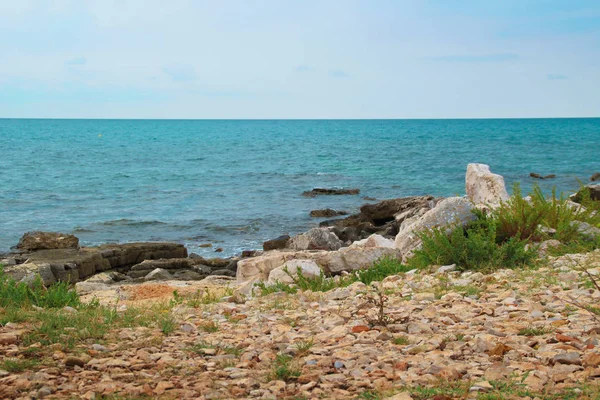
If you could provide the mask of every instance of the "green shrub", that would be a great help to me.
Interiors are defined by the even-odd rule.
[[[526,249],[527,240],[519,240],[521,233],[516,233],[517,237],[501,238],[497,237],[498,221],[492,216],[487,216],[477,211],[477,220],[465,227],[457,226],[448,234],[443,229],[436,229],[421,233],[420,237],[423,243],[421,248],[415,251],[414,255],[409,261],[409,265],[415,268],[424,268],[430,265],[441,265],[456,264],[458,270],[491,270],[499,268],[512,268],[524,265],[531,265],[537,255],[533,248]],[[524,226],[517,223],[512,226]]]
[[[499,207],[493,210],[491,217],[492,222],[496,225],[496,241],[500,243],[510,239],[539,241],[541,238],[538,227],[543,222],[545,209],[535,206],[534,202],[530,202],[523,198],[521,194],[520,186],[516,183],[513,189],[513,194],[506,202],[502,202]]]

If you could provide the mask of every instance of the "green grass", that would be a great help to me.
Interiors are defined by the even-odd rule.
[[[199,328],[203,331],[209,333],[213,333],[218,331],[219,329],[219,324],[213,321],[208,321],[210,322],[203,323],[199,325]]]
[[[3,266],[0,265],[0,308],[6,308],[8,307],[15,308],[34,305],[35,306],[45,308],[61,308],[66,306],[77,307],[80,305],[79,298],[75,291],[71,290],[68,283],[60,282],[45,288],[39,276],[29,285],[22,282],[16,282],[5,274],[3,270]]]
[[[295,346],[297,350],[297,356],[300,357],[308,354],[310,350],[314,345],[314,341],[312,338],[310,339],[301,340],[295,343]]]
[[[169,311],[167,314],[163,315],[160,316],[158,320],[158,324],[162,332],[165,336],[167,336],[174,332],[177,326],[177,324],[174,318]]]
[[[383,257],[368,268],[357,270],[347,275],[332,277],[327,277],[322,271],[319,276],[311,277],[304,276],[299,268],[295,276],[287,271],[293,282],[292,284],[277,282],[271,286],[263,282],[257,284],[263,296],[273,293],[282,292],[290,294],[296,294],[298,290],[305,291],[309,290],[315,292],[325,292],[342,287],[346,287],[356,282],[361,282],[369,286],[373,282],[383,280],[385,277],[407,272],[413,268],[403,264],[397,259],[390,257]]]
[[[519,330],[518,335],[525,336],[541,336],[553,332],[553,329],[544,327],[536,328],[538,327],[527,327]]]
[[[392,339],[392,342],[396,345],[406,345],[410,344],[410,340],[405,336],[397,336]]]
[[[0,362],[0,369],[13,373],[17,373],[33,369],[38,366],[39,362],[37,360],[29,359],[23,359],[9,358]]]
[[[282,354],[277,354],[275,359],[273,363],[271,377],[274,379],[281,380],[287,382],[299,377],[302,373],[294,361],[293,357],[288,355]]]

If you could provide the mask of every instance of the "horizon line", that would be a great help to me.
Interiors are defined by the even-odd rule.
[[[89,117],[0,117],[0,120],[94,120],[133,121],[137,120],[144,121],[148,120],[161,121],[378,121],[427,120],[524,120],[547,119],[600,119],[600,116],[578,116],[540,117],[462,117],[406,118],[141,118],[135,117],[131,118]]]

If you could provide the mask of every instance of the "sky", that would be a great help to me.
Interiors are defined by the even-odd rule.
[[[510,118],[533,117],[600,117],[600,0],[143,0],[0,0],[0,118],[188,118],[192,119],[383,118]]]

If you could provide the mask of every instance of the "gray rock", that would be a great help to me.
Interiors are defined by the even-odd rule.
[[[558,354],[553,357],[553,361],[558,364],[577,365],[581,365],[582,361],[579,353],[573,352],[568,352],[566,353],[562,353]]]
[[[411,256],[415,249],[419,248],[422,244],[418,234],[424,231],[432,229],[439,228],[449,231],[458,225],[463,226],[476,219],[472,211],[474,206],[468,199],[460,197],[452,197],[440,201],[437,206],[409,223],[403,224],[395,240],[396,247],[402,254],[404,261]]]
[[[341,248],[343,244],[342,242],[335,234],[324,228],[313,228],[307,232],[296,236],[291,239],[288,244],[289,248],[296,250],[337,250]]]
[[[219,269],[212,271],[213,272],[209,275],[216,276],[223,276],[234,277],[236,276],[236,272],[229,269]]]
[[[444,273],[451,272],[456,270],[456,264],[450,264],[452,265],[448,265],[442,266],[437,269],[437,273]]]
[[[173,278],[176,279],[181,280],[192,281],[201,280],[205,278],[207,274],[201,274],[197,272],[190,270],[183,270],[181,271],[177,271],[173,273]]]
[[[332,209],[328,208],[326,209],[313,210],[310,212],[310,216],[316,218],[329,218],[339,216],[346,215],[349,213],[345,211],[339,211]]]
[[[588,223],[584,222],[577,221],[573,221],[571,224],[572,226],[576,226],[578,231],[585,239],[590,240],[595,240],[596,236],[600,236],[600,229]]]
[[[191,268],[197,261],[193,259],[187,258],[170,258],[172,259],[167,259],[145,260],[138,264],[132,266],[131,269],[132,271],[143,270],[150,271],[158,268],[171,270],[172,269],[182,269]]]
[[[144,280],[148,281],[155,280],[169,280],[173,278],[172,276],[167,270],[159,268],[156,268],[149,273],[145,276]]]

